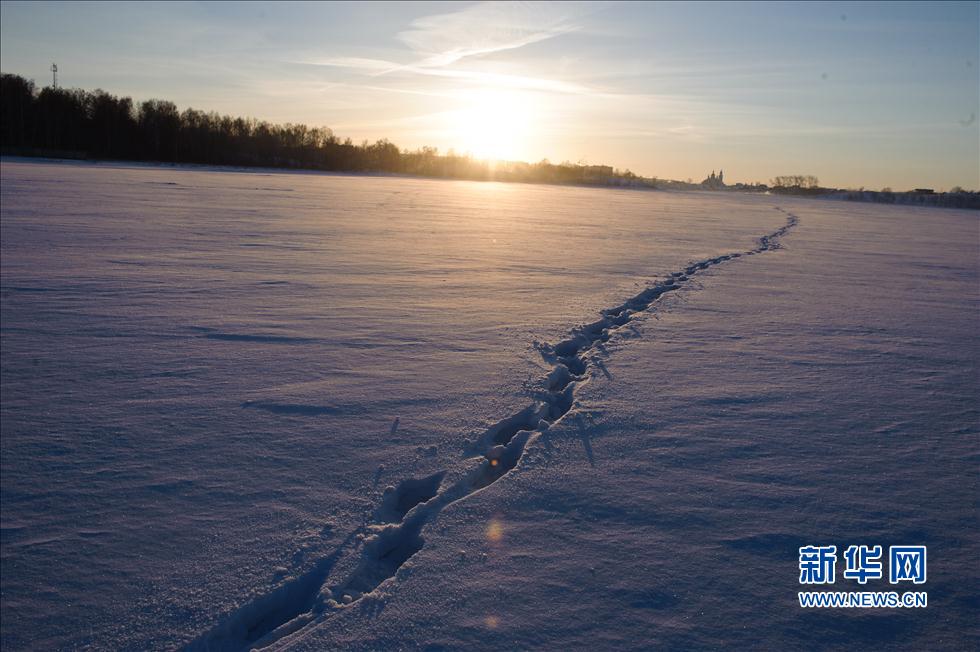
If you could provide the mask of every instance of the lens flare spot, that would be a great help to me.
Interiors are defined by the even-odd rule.
[[[486,538],[491,543],[498,543],[502,540],[503,534],[503,525],[498,519],[492,519],[488,525],[486,532]]]

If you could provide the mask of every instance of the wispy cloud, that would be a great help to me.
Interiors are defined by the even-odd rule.
[[[410,66],[414,68],[441,67],[450,65],[464,58],[520,48],[578,30],[581,26],[573,22],[582,12],[584,5],[568,5],[561,3],[507,3],[485,2],[458,11],[419,18],[413,21],[409,29],[398,33],[398,39],[424,58]]]
[[[580,94],[586,94],[591,93],[590,89],[581,85],[565,81],[525,76],[494,73],[478,71],[438,68],[410,67],[404,70],[419,74],[457,79],[485,86],[494,86],[515,89],[546,91],[559,93]]]
[[[304,64],[354,69],[372,72],[379,72],[388,70],[397,65],[392,62],[379,59],[352,57],[329,57],[331,58],[306,60],[298,62]]]
[[[373,76],[395,73],[403,73],[455,79],[485,86],[494,86],[513,89],[520,89],[572,94],[593,94],[593,90],[580,84],[554,79],[443,67],[428,67],[420,65],[397,65],[389,61],[363,58],[339,57],[302,62],[311,65],[326,66],[357,70]]]
[[[569,94],[592,94],[593,90],[574,82],[488,70],[459,69],[453,65],[467,58],[475,58],[521,48],[579,30],[581,26],[577,21],[593,9],[588,3],[500,3],[486,2],[452,12],[421,17],[412,21],[408,29],[398,33],[397,39],[409,48],[414,61],[401,63],[384,59],[343,56],[308,60],[303,63],[349,69],[375,77],[395,75],[419,75],[452,79],[485,86]]]

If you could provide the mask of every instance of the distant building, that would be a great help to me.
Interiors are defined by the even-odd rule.
[[[720,170],[716,176],[713,170],[710,175],[700,183],[703,187],[712,188],[721,188],[726,187],[723,176],[723,170]]]
[[[916,188],[913,192],[920,194],[934,194],[934,189],[928,188]]]

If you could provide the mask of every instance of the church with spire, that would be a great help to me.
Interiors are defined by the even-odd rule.
[[[719,170],[717,176],[714,171],[705,179],[701,183],[702,186],[709,188],[723,188],[727,186],[724,182],[723,170]]]

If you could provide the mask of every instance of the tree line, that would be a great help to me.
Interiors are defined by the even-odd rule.
[[[930,206],[953,208],[980,208],[980,193],[965,190],[958,186],[954,187],[948,192],[935,192],[931,189],[920,189],[904,192],[894,192],[889,188],[884,188],[880,191],[826,188],[820,186],[817,177],[810,175],[783,175],[771,178],[769,191],[775,194],[784,194],[868,202]]]
[[[356,144],[349,138],[341,139],[328,127],[310,127],[300,124],[275,124],[250,118],[236,117],[187,108],[181,112],[173,102],[154,99],[136,103],[129,97],[117,97],[100,89],[93,91],[47,87],[38,89],[33,81],[14,74],[0,74],[0,140],[4,153],[11,154],[222,165],[313,169],[326,171],[383,172],[462,179],[634,186],[653,186],[655,182],[612,167],[566,163],[489,162],[453,153],[440,154],[436,148],[426,147],[411,151],[401,149],[386,139]]]
[[[770,182],[771,187],[776,188],[793,188],[812,189],[819,188],[819,183],[818,178],[812,175],[784,175],[773,178]]]

